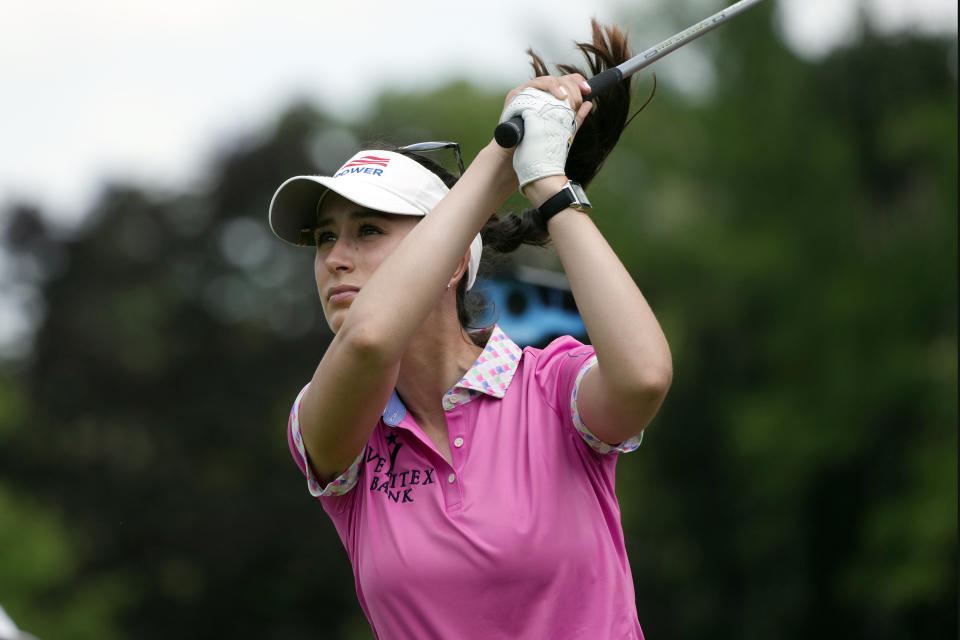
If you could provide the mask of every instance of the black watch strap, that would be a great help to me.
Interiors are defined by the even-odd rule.
[[[569,180],[559,192],[542,203],[538,210],[541,221],[545,225],[551,217],[567,208],[572,207],[582,211],[586,211],[591,209],[591,205],[582,188],[578,183]]]
[[[542,203],[538,210],[541,219],[544,224],[552,217],[556,214],[565,209],[575,200],[573,195],[568,189],[564,188],[556,194]]]

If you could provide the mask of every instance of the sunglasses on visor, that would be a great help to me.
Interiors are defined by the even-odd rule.
[[[454,154],[459,172],[458,177],[463,175],[464,169],[459,144],[451,141],[431,141],[412,144],[399,148],[399,151],[422,152],[430,152],[448,149],[452,149]]]

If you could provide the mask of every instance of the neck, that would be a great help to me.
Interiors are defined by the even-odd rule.
[[[402,359],[397,384],[397,390],[407,408],[420,418],[435,415],[442,415],[442,395],[458,382],[481,354],[482,348],[475,346],[459,325],[456,312],[455,293],[444,297],[414,336]]]

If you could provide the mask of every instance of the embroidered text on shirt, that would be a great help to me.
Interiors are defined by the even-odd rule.
[[[402,445],[392,435],[395,447],[391,447],[390,458],[386,458],[375,451],[372,446],[368,446],[366,460],[372,476],[370,491],[381,493],[393,502],[400,503],[414,502],[412,495],[413,489],[418,486],[434,484],[433,476],[435,469],[413,469],[397,473],[393,472],[396,455]],[[384,470],[389,462],[389,467]]]

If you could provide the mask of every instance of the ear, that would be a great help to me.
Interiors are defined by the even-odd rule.
[[[448,289],[455,289],[457,286],[461,278],[465,278],[469,262],[470,253],[469,248],[459,263],[447,286]]]

